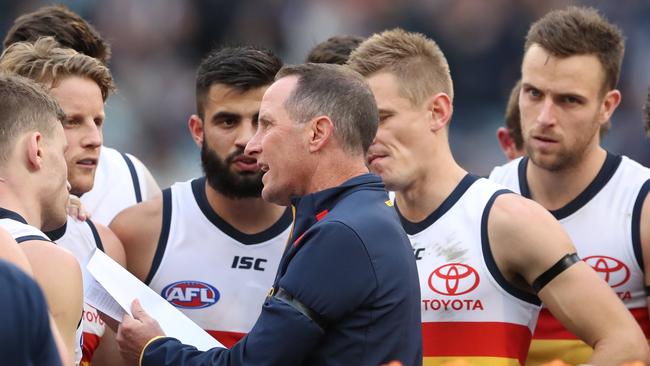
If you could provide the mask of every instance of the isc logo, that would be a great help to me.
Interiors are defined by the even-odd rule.
[[[239,257],[241,256],[235,256],[233,260],[231,268],[246,269],[253,269],[259,271],[264,271],[265,269],[262,265],[267,262],[267,259],[250,257],[245,256]]]
[[[195,309],[204,308],[215,304],[220,299],[220,293],[216,288],[204,282],[192,281],[180,281],[171,284],[162,289],[161,296],[176,307],[185,308],[191,308]]]

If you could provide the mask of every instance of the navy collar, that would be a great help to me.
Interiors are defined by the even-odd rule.
[[[209,221],[227,235],[241,243],[247,245],[259,244],[272,239],[279,235],[291,225],[292,221],[291,209],[286,209],[282,216],[272,225],[268,228],[258,233],[251,234],[247,234],[240,231],[227,222],[217,214],[209,203],[206,191],[206,177],[202,177],[196,179],[191,182],[191,188],[196,202],[200,210]]]
[[[453,207],[474,183],[482,177],[467,173],[446,199],[430,214],[423,220],[416,223],[410,221],[403,216],[399,210],[397,199],[395,202],[395,208],[404,229],[410,235],[414,235],[426,229],[432,225]]]
[[[601,168],[590,184],[576,197],[564,206],[556,210],[549,210],[550,213],[558,220],[568,217],[577,211],[585,205],[605,187],[616,171],[622,160],[622,156],[607,152],[606,158]],[[519,163],[518,168],[519,187],[521,195],[530,199],[532,196],[528,183],[527,176],[528,157],[523,157]]]
[[[46,235],[50,240],[55,241],[60,239],[66,233],[67,225],[67,219],[65,223],[60,227],[51,231],[45,232]]]
[[[9,219],[20,222],[24,224],[28,225],[27,221],[19,214],[16,212],[0,207],[0,219]]]
[[[371,173],[367,173],[351,178],[338,186],[303,196],[292,198],[292,205],[295,209],[295,216],[293,234],[302,235],[308,228],[321,219],[331,210],[340,199],[355,191],[362,189],[369,189],[385,191],[385,187],[380,177]]]

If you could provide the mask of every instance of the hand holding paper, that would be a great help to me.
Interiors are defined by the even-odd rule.
[[[132,302],[131,310],[133,317],[127,314],[124,315],[116,337],[119,347],[120,352],[126,361],[134,364],[138,364],[139,358],[144,348],[150,340],[160,336],[164,336],[164,332],[160,327],[157,321],[149,316],[144,310],[137,299]]]
[[[119,321],[123,320],[124,313],[131,314],[131,305],[135,299],[139,299],[138,305],[133,309],[146,310],[152,320],[156,319],[160,329],[167,335],[178,339],[183,343],[192,345],[203,351],[216,347],[225,347],[217,341],[173,306],[114,261],[100,250],[96,250],[87,265],[87,270],[96,281],[97,285],[86,291],[86,301],[99,310]]]

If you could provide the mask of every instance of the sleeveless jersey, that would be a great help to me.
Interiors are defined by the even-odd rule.
[[[566,230],[577,249],[579,256],[595,270],[614,290],[638,322],[645,334],[650,339],[650,323],[648,319],[647,301],[644,289],[644,278],[640,239],[640,216],[642,204],[650,188],[650,170],[624,156],[618,156],[608,153],[606,160],[596,177],[583,192],[565,206],[557,210],[550,211]],[[586,363],[593,349],[563,327],[547,310],[541,312],[529,355],[528,365],[538,365],[557,358],[572,364]],[[526,176],[528,158],[520,158],[493,170],[489,178],[529,198],[531,197]]]
[[[410,239],[415,254],[420,278],[424,365],[439,365],[458,358],[463,358],[473,365],[524,365],[541,302],[535,295],[527,293],[509,284],[498,269],[493,258],[487,233],[487,220],[494,201],[500,194],[511,192],[486,179],[468,174],[442,204],[422,222],[413,223],[400,216],[403,225]],[[398,201],[396,207],[399,214]]]
[[[104,225],[109,225],[113,218],[124,209],[142,201],[142,197],[147,197],[146,186],[143,180],[142,166],[134,163],[131,156],[108,147],[102,145],[93,187],[89,192],[82,195],[81,201],[86,211],[90,212],[93,220]]]
[[[292,214],[290,209],[273,225],[263,232],[250,235],[239,232],[218,216],[208,203],[205,191],[205,177],[177,184],[163,191],[163,224],[157,250],[146,283],[224,345],[230,347],[245,335],[251,329],[258,317],[267,294],[272,285],[280,259],[290,232]]]
[[[6,209],[0,208],[0,227],[4,228],[14,239],[19,244],[26,241],[35,240],[39,240],[51,242],[47,235],[38,229],[30,225],[28,225],[25,219],[17,213]],[[75,335],[76,342],[75,351],[75,362],[78,366],[82,358],[82,353],[83,331],[81,319],[80,320]]]
[[[91,220],[80,222],[68,216],[68,221],[62,228],[47,234],[56,244],[67,249],[75,256],[82,266],[83,281],[84,285],[91,279],[86,276],[90,275],[84,269],[89,259],[97,248],[103,250],[101,239],[94,225]],[[99,313],[95,308],[84,302],[82,318],[83,337],[81,366],[90,366],[95,351],[105,330],[105,322],[99,318]]]

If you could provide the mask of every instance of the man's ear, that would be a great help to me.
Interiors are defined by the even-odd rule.
[[[608,91],[602,101],[600,112],[600,121],[601,126],[605,124],[610,120],[612,115],[620,103],[621,101],[621,94],[619,90],[616,89]]]
[[[30,133],[25,137],[24,144],[26,148],[27,157],[27,161],[29,165],[30,170],[40,170],[42,167],[43,153],[43,148],[44,140],[42,134],[35,131]]]
[[[514,142],[510,135],[510,133],[507,128],[503,127],[499,127],[496,134],[500,149],[504,154],[508,160],[514,159],[510,156],[514,155],[513,151],[514,147]]]
[[[437,93],[427,100],[427,107],[431,115],[431,123],[430,127],[433,132],[435,132],[447,126],[451,118],[453,110],[451,99],[447,94],[443,93]]]
[[[203,143],[204,137],[203,121],[198,115],[192,114],[188,122],[188,127],[190,131],[192,137],[194,141],[197,146],[201,147]]]
[[[320,116],[315,118],[310,122],[309,131],[310,136],[309,141],[309,148],[310,152],[315,152],[321,149],[333,138],[334,134],[334,127],[333,123],[329,117],[325,116]]]

